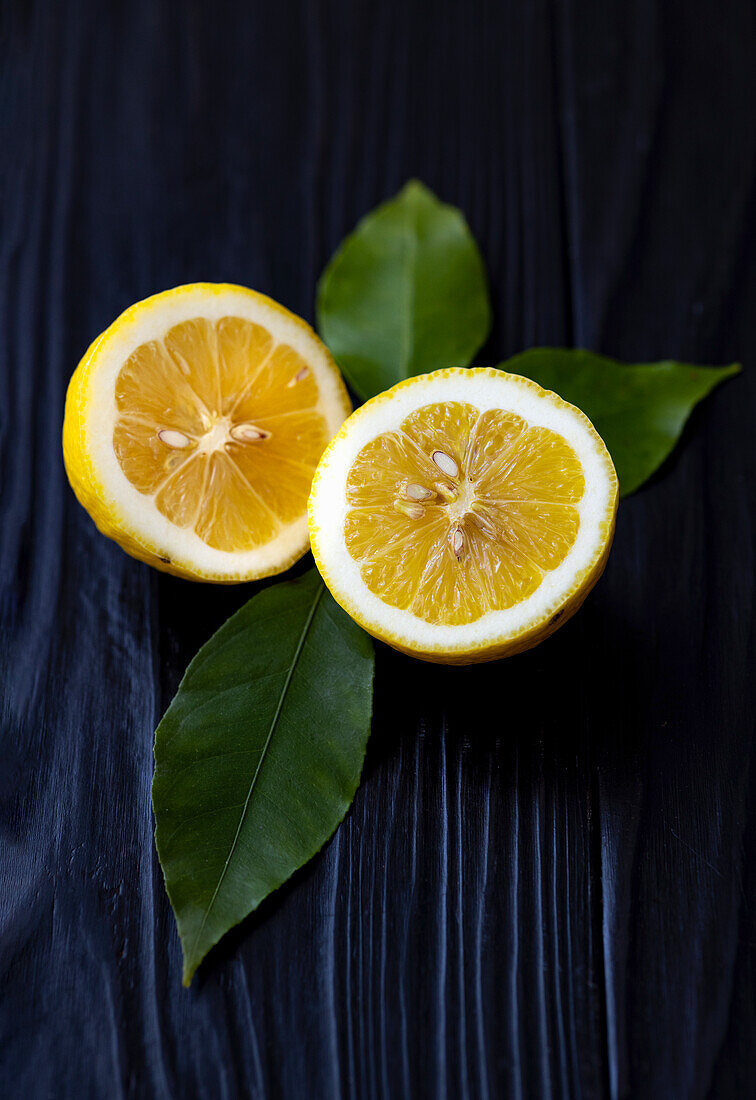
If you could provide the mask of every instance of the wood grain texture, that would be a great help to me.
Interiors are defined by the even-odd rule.
[[[360,4],[331,0],[271,4],[153,0],[57,3],[7,1],[0,12],[0,679],[0,974],[0,1084],[5,1097],[433,1097],[734,1098],[756,1092],[756,789],[753,736],[756,287],[754,6],[747,0],[713,6],[700,0],[543,0]],[[496,325],[480,361],[492,364],[530,344],[577,344],[636,362],[668,356],[700,363],[743,360],[746,370],[694,414],[679,452],[649,487],[621,505],[615,549],[604,579],[576,619],[541,648],[500,665],[448,672],[379,651],[374,729],[364,780],[352,810],[327,849],[211,955],[190,992],[180,989],[180,950],[154,850],[149,802],[152,731],[193,652],[254,589],[214,590],[155,575],[99,536],[65,484],[59,436],[66,382],[90,339],[136,298],[193,279],[241,281],[267,292],[311,319],[316,279],[336,245],[362,214],[415,175],[465,211],[491,270]]]

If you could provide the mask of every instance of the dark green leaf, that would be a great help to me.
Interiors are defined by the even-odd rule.
[[[468,365],[487,337],[490,326],[490,307],[483,263],[477,245],[460,210],[442,203],[419,181],[410,181],[394,200],[386,202],[364,218],[332,258],[319,283],[317,309],[319,331],[355,391],[366,400],[407,377],[443,367]]]
[[[153,792],[157,846],[184,953],[184,984],[188,985],[201,959],[216,942],[323,846],[347,811],[358,785],[370,728],[373,670],[372,640],[336,605],[314,569],[299,580],[273,585],[252,599],[211,638],[195,657],[156,732]]]
[[[632,493],[651,476],[673,449],[694,406],[721,382],[739,372],[740,364],[719,368],[703,367],[670,361],[649,364],[629,365],[583,350],[532,348],[499,365],[500,369],[526,376],[558,394],[584,411],[606,443],[616,467],[622,496]]]

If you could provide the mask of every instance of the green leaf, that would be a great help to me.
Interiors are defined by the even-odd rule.
[[[253,598],[220,628],[193,660],[156,732],[153,795],[157,848],[183,948],[185,986],[209,949],[321,848],[346,813],[358,785],[370,729],[373,671],[373,642],[335,603],[314,569],[300,579],[271,586]]]
[[[704,367],[670,361],[648,364],[628,365],[588,351],[547,348],[532,348],[498,365],[500,369],[525,376],[556,393],[585,412],[607,445],[617,470],[622,497],[632,493],[650,477],[672,451],[693,408],[720,383],[741,370],[739,363],[720,368]]]
[[[386,202],[364,218],[331,259],[318,285],[317,312],[319,331],[354,390],[365,400],[410,376],[448,366],[468,366],[488,335],[491,315],[483,261],[467,223],[459,209],[443,204],[419,181],[410,181],[394,199]]]

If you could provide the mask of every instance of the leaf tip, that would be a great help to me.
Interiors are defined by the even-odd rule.
[[[399,195],[411,198],[424,198],[438,201],[436,195],[429,187],[416,177],[411,177],[400,190]]]
[[[738,361],[722,366],[708,368],[709,388],[709,392],[723,383],[741,373],[743,369],[742,364]]]

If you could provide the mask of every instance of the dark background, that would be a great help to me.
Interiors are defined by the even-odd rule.
[[[0,1091],[7,1097],[393,1098],[398,1097],[746,1097],[756,1090],[756,783],[753,751],[756,198],[756,11],[751,0],[493,0],[489,3],[381,1],[5,3],[0,12],[0,537],[2,714],[0,784]],[[742,359],[746,370],[696,411],[675,456],[648,487],[621,504],[615,547],[605,577],[578,617],[538,650],[495,666],[445,672],[378,648],[375,723],[363,782],[348,818],[322,854],[214,951],[189,992],[180,987],[180,949],[154,849],[149,799],[152,731],[196,647],[255,589],[198,587],[153,573],[100,536],[67,487],[59,448],[65,386],[88,342],[133,300],[184,281],[229,279],[263,290],[311,320],[316,279],[344,233],[413,175],[465,211],[490,269],[496,325],[479,361],[489,365],[531,344],[581,345],[633,361],[672,356],[710,364]]]

